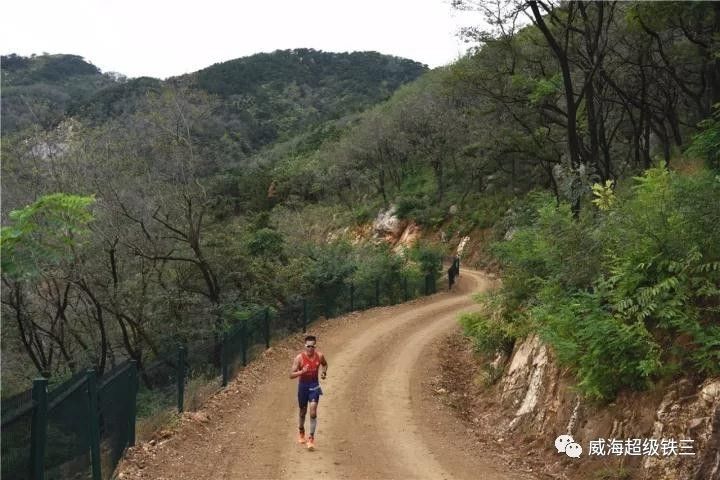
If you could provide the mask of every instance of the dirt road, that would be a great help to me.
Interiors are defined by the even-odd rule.
[[[177,435],[144,464],[136,478],[251,479],[514,479],[531,478],[524,473],[507,471],[507,466],[471,443],[461,422],[439,406],[428,390],[427,379],[439,373],[433,343],[457,327],[458,314],[478,308],[470,294],[488,288],[489,283],[480,273],[464,270],[453,293],[442,293],[407,304],[376,309],[315,325],[308,333],[317,333],[319,350],[325,353],[329,363],[328,378],[322,384],[324,393],[319,404],[316,450],[311,453],[295,442],[297,420],[296,383],[287,377],[292,356],[303,345],[296,339],[291,349],[281,350],[268,360],[252,393],[241,399],[228,394],[217,414],[210,410],[213,421],[194,432]],[[227,407],[228,402],[236,404],[232,409]]]

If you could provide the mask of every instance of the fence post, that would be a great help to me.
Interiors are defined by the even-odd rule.
[[[380,293],[380,283],[379,279],[376,279],[375,282],[375,306],[379,306],[380,304],[380,299],[379,301]]]
[[[354,311],[354,284],[352,283],[350,283],[350,310],[351,312]]]
[[[426,274],[425,279],[425,285],[424,292],[425,296],[429,295],[429,274]]]
[[[32,417],[31,432],[31,449],[30,456],[32,475],[32,480],[44,480],[44,463],[45,449],[47,438],[47,413],[48,403],[47,390],[48,380],[44,378],[33,379],[32,399],[34,406]]]
[[[269,307],[265,307],[264,314],[264,333],[265,339],[266,349],[270,348],[270,322]]]
[[[437,291],[437,279],[435,275],[431,274],[430,276],[431,286],[431,293],[436,293]]]
[[[306,333],[307,323],[308,323],[307,304],[307,299],[303,297],[303,333]]]
[[[408,281],[407,276],[404,276],[403,279],[403,292],[404,296],[403,298],[405,302],[407,302],[409,298],[408,289]]]
[[[136,439],[136,429],[137,407],[137,395],[139,386],[138,379],[138,362],[135,360],[130,360],[130,369],[129,373],[130,377],[130,381],[129,418],[128,417],[129,427],[128,446],[134,446]]]
[[[177,373],[177,405],[178,413],[182,413],[184,410],[184,396],[186,373],[186,367],[187,351],[184,345],[178,345],[178,355],[177,362],[178,360]]]
[[[228,362],[229,358],[228,351],[228,335],[226,331],[222,334],[222,350],[221,359],[222,381],[222,385],[223,387],[227,386],[229,373],[229,369]]]
[[[88,418],[91,455],[92,475],[93,480],[101,480],[100,437],[100,432],[98,402],[98,394],[97,375],[95,369],[90,369],[86,370],[89,401],[89,413]]]

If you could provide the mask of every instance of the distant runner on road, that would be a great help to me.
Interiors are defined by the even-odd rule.
[[[326,379],[328,364],[323,354],[316,350],[316,337],[308,334],[305,338],[305,351],[296,356],[291,367],[289,378],[299,378],[298,389],[299,419],[299,426],[298,443],[306,443],[305,432],[305,419],[309,402],[310,410],[310,432],[307,438],[307,450],[314,450],[314,440],[317,424],[317,410],[319,398],[322,393],[318,378],[318,371],[322,365],[320,379]]]

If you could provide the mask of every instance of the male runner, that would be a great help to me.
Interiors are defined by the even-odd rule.
[[[299,430],[298,443],[306,443],[305,432],[305,420],[308,404],[310,405],[310,432],[306,442],[308,450],[315,450],[314,438],[317,425],[317,409],[319,398],[322,393],[318,379],[318,370],[322,365],[321,379],[326,379],[328,364],[323,354],[316,350],[316,337],[308,334],[305,338],[305,351],[296,356],[291,367],[289,378],[299,378],[298,389],[299,417]]]

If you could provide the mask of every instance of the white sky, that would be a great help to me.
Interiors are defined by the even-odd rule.
[[[433,67],[449,64],[462,55],[467,47],[456,35],[460,26],[480,24],[481,14],[453,11],[448,0],[209,0],[198,1],[174,0],[7,0],[0,10],[0,50],[1,54],[63,53],[80,55],[104,72],[115,71],[131,77],[146,76],[165,78],[199,70],[215,63],[276,49],[309,48],[333,52],[372,50],[415,60]]]

